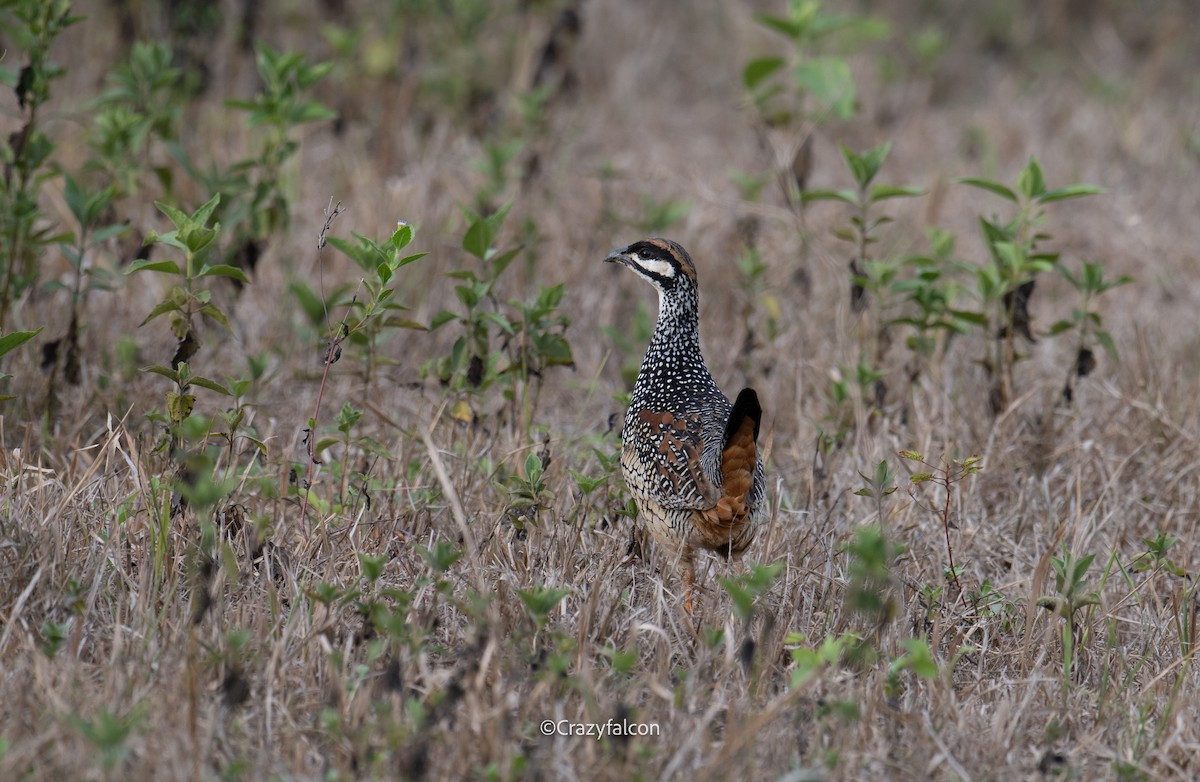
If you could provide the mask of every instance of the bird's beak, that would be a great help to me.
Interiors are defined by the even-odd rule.
[[[629,247],[623,247],[614,250],[608,254],[604,260],[609,263],[620,263],[628,266],[630,262],[626,253]]]

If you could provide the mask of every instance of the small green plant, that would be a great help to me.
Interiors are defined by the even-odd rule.
[[[1018,607],[1016,603],[992,584],[990,580],[985,579],[977,588],[968,591],[967,598],[975,608],[979,616],[998,622],[1001,629],[1007,632],[1011,631],[1013,627],[1013,619],[1017,612]]]
[[[1040,246],[1052,237],[1042,229],[1046,222],[1046,207],[1057,202],[1102,193],[1102,189],[1092,185],[1073,184],[1053,189],[1047,187],[1042,168],[1036,159],[1031,158],[1019,175],[1013,187],[986,178],[964,178],[961,182],[996,195],[1013,205],[1013,215],[1006,220],[996,216],[980,218],[980,227],[989,258],[975,270],[976,291],[980,302],[979,319],[986,322],[985,333],[996,345],[984,362],[993,380],[989,398],[993,412],[998,413],[1007,408],[1014,395],[1013,369],[1020,357],[1016,345],[1017,335],[1034,342],[1029,306],[1038,274],[1054,270],[1059,254],[1043,251]]]
[[[337,113],[318,102],[307,97],[307,93],[331,71],[332,63],[309,64],[302,52],[279,52],[260,42],[256,49],[256,63],[263,87],[252,100],[228,100],[226,106],[245,112],[248,125],[253,128],[263,128],[256,153],[234,165],[230,172],[238,179],[239,189],[249,196],[229,200],[222,218],[233,230],[236,248],[252,247],[251,253],[259,254],[267,240],[287,228],[290,222],[290,206],[283,183],[285,165],[300,146],[293,136],[294,129],[303,124],[334,119]]]
[[[1187,578],[1187,571],[1179,566],[1168,554],[1173,547],[1178,543],[1178,537],[1159,532],[1152,538],[1144,538],[1143,543],[1147,549],[1135,556],[1128,568],[1131,572],[1140,573],[1164,572],[1168,574]]]
[[[39,262],[45,247],[55,242],[53,222],[45,218],[38,204],[42,187],[59,169],[52,158],[55,145],[43,127],[43,111],[50,98],[51,83],[64,75],[65,70],[50,58],[50,49],[65,30],[83,19],[71,14],[71,0],[15,0],[0,5],[0,16],[6,39],[14,45],[15,51],[5,52],[8,57],[0,58],[0,84],[14,90],[19,116],[17,130],[0,135],[0,159],[4,165],[4,176],[0,178],[0,333],[7,329],[13,303],[37,281]],[[20,68],[7,66],[9,58],[19,58]]]
[[[127,226],[120,224],[103,224],[104,215],[108,212],[116,194],[116,187],[111,185],[101,190],[89,193],[71,175],[65,176],[64,199],[78,227],[77,232],[59,236],[60,247],[71,268],[72,278],[69,284],[54,280],[46,284],[46,290],[66,289],[70,296],[70,315],[66,335],[47,344],[42,354],[53,362],[48,386],[51,403],[47,405],[47,415],[54,416],[56,379],[60,376],[71,385],[78,385],[81,381],[80,355],[81,351],[82,312],[90,292],[111,290],[112,271],[87,257],[97,246],[109,239],[125,232]]]
[[[743,350],[738,353],[739,368],[744,373],[750,373],[756,365],[761,365],[761,358],[755,355],[763,340],[767,343],[773,342],[779,335],[779,326],[782,309],[779,299],[767,281],[767,265],[760,250],[753,246],[748,246],[736,260],[738,271],[738,286],[741,290],[743,301],[741,315],[746,333]]]
[[[523,474],[514,474],[507,479],[507,486],[510,498],[506,512],[509,519],[518,535],[524,535],[527,524],[537,524],[540,512],[548,506],[554,495],[548,487],[544,477],[545,461],[539,454],[530,452],[526,457],[523,466]]]
[[[210,223],[221,196],[217,194],[190,215],[168,204],[156,202],[157,208],[175,224],[175,230],[162,234],[150,234],[145,241],[149,244],[160,244],[174,249],[183,254],[183,264],[175,260],[146,258],[135,261],[125,270],[127,275],[145,271],[164,273],[175,279],[165,298],[153,308],[140,325],[145,324],[163,315],[168,315],[171,331],[179,342],[170,367],[191,359],[201,347],[201,338],[196,326],[196,319],[211,321],[229,330],[228,316],[212,301],[212,294],[203,281],[216,277],[230,277],[248,285],[249,281],[243,271],[227,264],[207,262],[221,229],[220,223]]]
[[[179,127],[183,101],[187,98],[182,70],[172,65],[174,54],[165,43],[136,41],[130,51],[128,61],[114,68],[106,77],[106,90],[88,106],[95,112],[88,140],[95,154],[88,166],[101,170],[124,195],[134,195],[152,183],[160,187],[164,200],[174,199],[174,177],[164,153],[170,147],[178,157],[183,154],[179,144]]]
[[[914,451],[907,450],[899,452],[902,458],[918,463],[928,469],[911,474],[909,493],[918,506],[935,515],[942,524],[948,560],[944,570],[945,581],[954,586],[956,595],[965,600],[969,596],[964,590],[960,581],[961,567],[955,563],[950,533],[952,529],[956,529],[951,508],[955,488],[968,477],[982,470],[979,456],[952,460],[948,463],[943,459],[935,465],[928,462],[924,456]],[[922,503],[916,496],[917,488],[927,482],[942,488],[942,496],[940,505]],[[975,603],[975,609],[979,611],[979,606]]]
[[[920,196],[925,192],[922,188],[875,183],[876,178],[890,150],[890,144],[885,143],[859,154],[842,145],[842,157],[855,183],[855,189],[805,191],[802,195],[803,201],[832,200],[842,202],[851,207],[850,225],[834,230],[837,237],[852,244],[853,250],[848,266],[850,274],[850,303],[853,310],[866,316],[868,323],[859,332],[859,361],[875,368],[883,368],[891,342],[889,330],[893,323],[887,316],[894,305],[893,295],[898,285],[904,259],[894,257],[874,258],[870,247],[878,242],[876,230],[891,222],[891,217],[876,214],[877,205],[890,199]]]
[[[487,217],[468,214],[468,226],[461,247],[479,263],[479,272],[470,269],[452,272],[448,275],[461,282],[455,286],[455,294],[463,308],[460,312],[442,311],[435,316],[429,328],[434,330],[455,322],[463,331],[454,343],[449,355],[426,363],[422,371],[437,378],[452,391],[476,390],[488,387],[496,378],[496,366],[491,350],[491,332],[497,321],[500,308],[494,289],[499,278],[517,256],[520,247],[501,252],[493,246],[509,209],[508,204]]]
[[[396,300],[396,271],[428,255],[424,252],[412,254],[404,252],[414,237],[414,228],[402,222],[388,239],[382,242],[354,233],[352,242],[332,235],[327,243],[354,261],[364,273],[360,283],[366,294],[361,302],[357,293],[347,301],[344,288],[338,293],[336,306],[348,308],[348,320],[343,322],[343,342],[363,350],[362,366],[365,385],[370,389],[380,362],[378,347],[396,329],[424,330],[424,326],[404,316],[407,307]],[[293,280],[292,289],[312,303],[313,314],[321,313],[321,322],[328,323],[328,315],[321,300],[301,280]]]
[[[978,313],[961,307],[958,302],[964,291],[957,274],[967,268],[967,263],[955,256],[956,237],[952,232],[931,226],[925,233],[931,250],[927,253],[906,256],[901,262],[909,272],[892,285],[892,293],[899,296],[900,314],[889,321],[892,326],[907,325],[911,330],[905,341],[913,356],[908,371],[910,389],[920,375],[928,372],[938,354],[943,355],[954,337],[969,334],[973,328],[986,328],[986,320]]]
[[[496,322],[506,336],[507,367],[501,371],[513,380],[505,393],[513,410],[512,417],[524,437],[528,438],[538,404],[546,370],[552,367],[574,367],[574,360],[571,347],[565,335],[571,320],[559,311],[565,287],[561,284],[543,288],[528,302],[513,299],[508,302],[508,318]]]
[[[866,362],[862,362],[851,368],[841,367],[830,377],[825,396],[828,411],[818,425],[817,453],[823,456],[831,454],[843,446],[860,421],[871,419],[879,414],[886,389],[882,373]]]
[[[1077,333],[1074,361],[1070,365],[1062,393],[1064,401],[1070,404],[1074,399],[1074,383],[1092,373],[1096,363],[1094,346],[1101,346],[1107,353],[1111,361],[1117,362],[1117,351],[1111,336],[1103,327],[1101,315],[1093,309],[1094,298],[1109,290],[1132,282],[1132,277],[1124,276],[1114,279],[1105,279],[1102,264],[1085,261],[1079,273],[1074,273],[1059,261],[1054,266],[1080,295],[1082,299],[1081,305],[1073,310],[1070,320],[1060,320],[1052,326],[1049,333],[1053,336],[1073,330]]]
[[[121,714],[102,707],[91,721],[75,715],[68,715],[68,721],[100,754],[103,767],[110,770],[118,766],[125,758],[128,753],[127,741],[139,728],[145,719],[147,709],[141,704]]]
[[[0,336],[0,358],[11,352],[21,345],[32,339],[42,332],[42,328],[36,329],[38,330],[15,332]],[[12,375],[0,372],[0,381],[10,379]],[[0,395],[0,401],[5,401],[15,398],[13,395]]]
[[[71,625],[70,622],[57,623],[46,620],[39,628],[39,648],[48,659],[53,660],[56,655],[68,638]]]
[[[859,644],[862,639],[854,633],[846,633],[836,636],[826,636],[820,645],[814,648],[806,646],[804,634],[793,632],[787,635],[784,640],[785,647],[789,647],[793,663],[793,667],[790,679],[790,685],[793,689],[804,685],[824,670],[838,665],[842,662],[847,650]]]
[[[882,526],[887,524],[884,509],[885,500],[897,490],[894,481],[896,473],[888,464],[887,460],[881,460],[874,468],[870,476],[860,471],[859,474],[866,484],[855,492],[856,495],[874,499],[876,503],[876,522]]]
[[[334,469],[340,480],[339,499],[339,507],[345,507],[351,503],[351,481],[356,480],[359,487],[363,487],[367,478],[366,470],[356,472],[351,466],[356,460],[357,455],[390,459],[391,455],[381,442],[367,435],[356,433],[357,426],[363,415],[363,411],[354,407],[348,400],[338,412],[337,421],[338,435],[319,438],[314,449],[315,458],[320,463],[325,462],[324,455],[327,450],[335,446],[341,445],[341,455],[339,459],[334,460]]]
[[[1180,649],[1181,658],[1188,660],[1193,656],[1197,647],[1198,632],[1195,613],[1190,607],[1195,604],[1197,592],[1197,581],[1191,578],[1186,569],[1178,565],[1170,553],[1179,541],[1177,537],[1159,531],[1155,536],[1142,539],[1145,550],[1134,556],[1127,568],[1130,573],[1144,574],[1149,582],[1149,591],[1157,595],[1163,581],[1168,580],[1171,585],[1168,598],[1171,605],[1171,621]],[[1131,588],[1138,588],[1131,583]]]
[[[898,593],[892,573],[892,566],[903,550],[899,545],[891,542],[879,523],[861,525],[854,531],[853,538],[844,546],[848,557],[848,581],[845,600],[846,607],[868,623],[874,635],[878,637],[884,628],[894,620],[901,610],[898,600]],[[864,637],[846,649],[846,660],[857,668],[869,667],[879,659],[880,652],[874,640]]]
[[[415,234],[414,227],[402,222],[385,242],[381,242],[355,234],[355,244],[327,236],[343,209],[339,201],[326,209],[326,220],[318,239],[318,253],[328,244],[333,244],[350,257],[372,276],[362,278],[361,285],[367,294],[361,303],[356,295],[346,304],[347,315],[335,325],[329,325],[328,341],[324,351],[323,374],[312,417],[308,419],[304,442],[307,453],[306,477],[302,487],[302,515],[307,514],[314,471],[323,443],[317,437],[321,406],[332,365],[341,359],[343,344],[348,340],[353,344],[363,344],[366,350],[366,380],[370,380],[375,345],[384,331],[393,328],[420,328],[420,326],[397,315],[405,308],[394,301],[399,270],[425,257],[427,253],[408,253],[407,249]],[[350,430],[362,414],[344,404],[338,426],[342,441],[350,445]],[[387,451],[374,440],[358,438],[358,444],[366,446],[368,451],[383,455]],[[346,496],[348,473],[343,471],[342,496]],[[317,299],[305,285],[292,290],[307,291],[312,298]]]
[[[529,617],[537,630],[541,630],[547,622],[550,614],[565,597],[570,594],[571,590],[564,588],[553,588],[541,586],[535,586],[528,589],[517,590],[520,599]]]
[[[719,579],[720,584],[731,597],[734,615],[748,626],[753,617],[755,605],[770,589],[784,569],[784,563],[777,562],[769,565],[753,565],[749,573],[736,575]]]
[[[165,440],[160,444],[160,448],[169,445],[182,446],[185,436],[182,427],[185,421],[193,416],[196,400],[192,387],[196,386],[210,390],[225,396],[233,396],[232,392],[219,382],[206,377],[192,374],[188,361],[179,361],[174,368],[158,365],[146,366],[142,371],[165,377],[173,383],[175,389],[166,393],[166,413],[152,412],[147,415],[148,419],[164,424],[171,440]]]
[[[890,569],[895,557],[895,549],[887,544],[882,527],[878,524],[867,524],[857,529],[852,540],[845,548],[850,558],[849,571],[850,579],[846,602],[850,609],[880,623],[888,622],[895,616],[896,608],[888,594],[892,581]]]
[[[905,651],[890,661],[885,686],[885,693],[890,700],[897,700],[903,692],[903,673],[910,672],[923,679],[932,680],[939,676],[939,668],[927,640],[923,638],[903,638],[900,643]]]
[[[757,57],[746,64],[742,73],[743,81],[764,124],[774,127],[835,119],[848,120],[857,108],[857,87],[846,57],[867,41],[885,38],[889,33],[887,22],[871,17],[844,16],[826,11],[819,0],[789,0],[787,15],[756,14],[755,19],[761,26],[782,36],[789,43],[785,54]]]
[[[418,551],[421,556],[437,574],[445,574],[462,556],[462,551],[446,540],[438,540],[430,548],[418,547]]]
[[[1054,573],[1056,594],[1039,598],[1038,605],[1049,610],[1062,619],[1061,637],[1063,648],[1063,691],[1064,705],[1076,658],[1076,650],[1084,638],[1086,629],[1076,614],[1100,604],[1099,592],[1090,588],[1086,574],[1096,556],[1091,554],[1078,557],[1064,547],[1061,557],[1051,557],[1051,563]]]
[[[509,187],[512,163],[524,148],[524,141],[519,138],[505,141],[495,141],[485,144],[483,157],[476,163],[476,167],[485,177],[485,183],[475,194],[475,207],[480,214],[491,214],[497,211],[500,203]]]
[[[499,381],[506,381],[504,395],[509,407],[509,421],[524,438],[529,438],[545,371],[554,366],[574,366],[573,354],[564,333],[571,321],[558,311],[564,291],[562,284],[541,289],[531,301],[510,300],[502,305],[496,294],[496,283],[522,248],[499,251],[494,244],[508,211],[507,205],[488,217],[470,214],[462,248],[478,262],[479,272],[470,269],[451,272],[448,276],[460,281],[454,288],[462,310],[439,312],[432,321],[430,331],[454,323],[463,331],[453,344],[450,354],[428,362],[421,368],[424,375],[436,377],[454,393],[482,393]],[[476,414],[461,398],[453,415],[471,421]],[[500,342],[499,349],[492,349],[496,341]]]

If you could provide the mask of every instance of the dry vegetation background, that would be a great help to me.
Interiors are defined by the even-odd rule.
[[[294,1],[219,5],[224,15],[207,39],[169,30],[167,3],[85,2],[51,54],[66,69],[41,117],[66,171],[84,170],[91,101],[136,36],[171,42],[206,68],[207,89],[184,108],[182,139],[195,159],[220,166],[253,153],[254,130],[222,101],[251,98],[259,83],[241,32],[336,67],[311,93],[340,119],[302,125],[282,182],[292,219],[265,240],[249,286],[211,285],[232,329],[205,325],[192,370],[220,381],[248,375],[248,357],[263,357],[266,371],[245,393],[245,427],[266,446],[217,447],[209,467],[228,480],[213,505],[179,509],[171,490],[196,478],[147,412],[165,409],[170,382],[137,367],[169,363],[176,344],[162,320],[138,325],[167,289],[161,276],[139,272],[91,295],[82,314],[80,384],[50,373],[39,346],[68,332],[68,294],[35,285],[20,298],[4,330],[46,328],[37,339],[5,357],[0,505],[0,779],[1192,779],[1200,775],[1200,698],[1195,668],[1200,340],[1200,186],[1200,32],[1190,2],[895,2],[876,5],[891,34],[847,54],[860,89],[856,114],[814,128],[810,187],[850,186],[838,149],[893,144],[880,180],[926,188],[927,196],[885,203],[880,255],[923,251],[927,226],[953,230],[962,259],[985,262],[976,222],[1001,202],[954,180],[979,175],[1009,182],[1036,155],[1051,185],[1093,183],[1107,194],[1054,205],[1047,227],[1066,264],[1090,260],[1135,281],[1096,300],[1122,360],[1100,359],[1065,406],[1060,391],[1075,357],[1071,340],[1042,336],[1017,367],[1015,399],[993,416],[979,330],[955,341],[904,394],[904,347],[889,353],[890,396],[880,412],[856,396],[839,408],[829,384],[857,363],[863,317],[851,310],[842,205],[810,204],[801,223],[774,178],[802,130],[758,131],[739,76],[744,63],[784,44],[752,19],[754,11],[784,12],[783,4],[586,0],[577,36],[565,36],[536,131],[518,110],[563,4],[505,3],[471,34],[431,20],[473,4]],[[618,419],[655,310],[652,290],[600,260],[653,227],[689,247],[699,268],[705,357],[727,393],[753,383],[767,407],[771,516],[745,563],[711,568],[698,632],[679,610],[669,569],[630,554],[626,494],[612,468]],[[347,343],[323,393],[317,436],[337,438],[316,470],[306,519],[292,475],[306,470],[304,432],[316,407],[327,334],[306,318],[290,283],[328,295],[364,273],[331,247],[315,249],[330,198],[346,207],[328,235],[387,238],[399,219],[419,226],[411,248],[431,255],[398,271],[397,296],[417,324],[458,306],[449,272],[478,266],[460,247],[467,222],[459,206],[513,204],[496,244],[525,247],[496,287],[501,303],[561,283],[574,366],[546,368],[528,431],[512,418],[502,388],[446,390],[420,367],[447,353],[460,330],[385,330],[368,383],[363,348]],[[954,487],[950,535],[964,590],[994,589],[987,612],[944,587],[946,545],[934,487],[910,487],[903,448],[937,461],[979,455],[983,470]],[[895,616],[876,622],[851,609],[855,530],[878,520],[906,552],[888,568]],[[1066,620],[1036,602],[1071,590],[1055,582],[1051,556],[1096,557],[1075,595],[1099,597]],[[786,564],[743,623],[718,578],[777,561]],[[541,720],[656,723],[659,736],[594,738],[540,735]],[[1080,300],[1058,275],[1045,273],[1031,304],[1035,330],[1067,316]],[[874,643],[879,660],[806,663],[805,654],[852,632]],[[149,185],[118,207],[136,234],[170,229]],[[900,490],[881,503],[854,494],[881,459],[890,462]],[[513,512],[530,453],[547,465],[532,511]],[[70,227],[62,179],[51,178],[38,202],[45,220]],[[499,141],[522,143],[498,184],[479,165]],[[90,263],[121,269],[137,249],[116,239],[92,250]],[[177,171],[176,204],[190,211],[212,194]],[[736,264],[751,238],[766,264],[753,286]],[[61,251],[46,248],[39,280],[71,279]],[[231,400],[199,388],[196,411],[219,419]],[[909,638],[925,639],[937,672],[906,659]],[[818,436],[845,413],[842,444],[818,453]],[[22,113],[6,88],[0,127],[12,134]],[[364,412],[343,440],[335,419],[345,403]],[[1179,539],[1163,558],[1140,557],[1159,533]],[[340,54],[326,25],[364,35]],[[748,200],[736,175],[765,176],[760,196]],[[652,212],[670,202],[688,204],[668,226]],[[926,59],[915,54],[922,34],[939,43]],[[870,5],[845,2],[826,10],[859,15]],[[405,28],[404,9],[420,7],[424,22]]]

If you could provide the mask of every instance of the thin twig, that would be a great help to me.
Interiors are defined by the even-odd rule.
[[[301,514],[301,534],[307,539],[307,530],[303,522],[307,519],[309,504],[309,495],[314,478],[316,459],[316,427],[331,365],[340,358],[342,341],[346,338],[348,330],[344,319],[335,330],[329,325],[329,316],[323,282],[323,265],[321,261],[322,250],[327,245],[327,235],[335,221],[344,211],[341,201],[334,202],[331,196],[329,204],[324,211],[326,219],[318,237],[317,246],[320,296],[325,312],[326,327],[333,333],[324,356],[324,366],[314,411],[306,431],[306,442],[307,468],[304,484],[301,488],[302,493]],[[355,304],[356,297],[349,305],[351,310]]]
[[[486,591],[478,563],[477,555],[478,551],[473,532],[469,526],[462,503],[437,448],[432,439],[432,431],[440,417],[440,412],[433,420],[429,428],[420,433],[427,450],[431,464],[443,492],[449,501],[453,518],[460,531],[467,556],[473,566],[469,568],[476,588],[481,594]]]

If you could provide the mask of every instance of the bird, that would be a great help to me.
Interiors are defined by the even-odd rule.
[[[652,237],[611,252],[604,260],[628,267],[659,291],[659,312],[654,332],[637,376],[622,431],[621,460],[623,477],[637,503],[639,522],[659,545],[674,553],[683,570],[685,611],[693,616],[696,554],[703,549],[727,558],[739,558],[753,542],[763,512],[765,492],[764,468],[758,447],[763,411],[755,389],[743,388],[732,403],[717,386],[701,353],[696,266],[687,251],[675,241]]]

